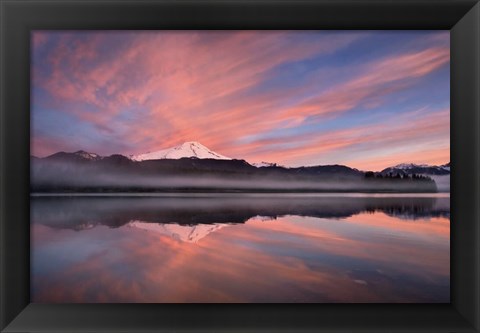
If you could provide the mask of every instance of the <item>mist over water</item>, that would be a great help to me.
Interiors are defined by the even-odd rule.
[[[190,194],[132,195],[103,196],[33,196],[31,202],[31,235],[32,301],[45,303],[86,302],[386,302],[450,302],[450,286],[450,204],[448,194],[408,195],[326,194]]]
[[[33,193],[67,193],[84,192],[88,193],[129,192],[173,192],[177,191],[222,192],[228,191],[239,192],[350,192],[430,193],[438,191],[435,181],[428,179],[366,178],[363,172],[343,166],[317,166],[320,170],[304,168],[256,168],[241,160],[202,160],[184,158],[179,160],[159,160],[135,162],[121,156],[120,162],[109,156],[108,160],[75,162],[55,161],[40,159],[32,162],[31,189]]]

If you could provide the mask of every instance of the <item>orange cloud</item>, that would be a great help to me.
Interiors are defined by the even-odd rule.
[[[164,33],[141,32],[119,35],[126,40],[120,49],[110,57],[100,50],[114,33],[93,33],[91,38],[75,39],[76,33],[59,33],[60,40],[47,57],[51,71],[46,75],[34,70],[34,81],[54,97],[56,109],[73,115],[82,121],[94,126],[107,141],[126,143],[132,150],[124,152],[112,151],[108,153],[142,153],[172,146],[184,141],[195,140],[227,156],[255,161],[265,160],[289,165],[297,161],[309,164],[330,163],[332,152],[340,152],[362,143],[366,145],[372,140],[372,147],[378,147],[381,136],[394,134],[391,140],[384,139],[385,145],[398,148],[394,141],[409,143],[409,135],[419,140],[419,133],[412,133],[414,128],[435,134],[440,130],[416,123],[398,128],[388,120],[381,124],[315,134],[309,133],[268,139],[246,140],[258,135],[336,118],[357,107],[388,107],[387,96],[411,87],[418,79],[439,69],[449,62],[449,48],[436,45],[413,51],[406,51],[341,70],[353,73],[328,88],[322,71],[317,72],[303,85],[256,94],[251,92],[272,76],[272,71],[278,66],[324,54],[331,54],[364,38],[367,33],[342,33],[322,36],[316,43],[306,40],[297,41],[294,48],[289,43],[289,32],[263,32],[253,31],[205,32],[180,31]],[[386,152],[380,152],[369,160],[356,156],[337,158],[338,164],[348,160],[356,161],[357,167],[372,166],[375,158],[387,160]],[[36,149],[43,141],[33,140],[34,151],[54,151],[55,144]],[[446,151],[443,143],[431,148],[439,153],[429,161],[442,159],[439,151]],[[428,148],[412,147],[412,159],[419,155],[414,152],[424,151]],[[35,33],[35,39],[44,40],[48,33]],[[433,121],[444,127],[448,125],[448,119]],[[419,141],[426,143],[431,140],[426,136]]]

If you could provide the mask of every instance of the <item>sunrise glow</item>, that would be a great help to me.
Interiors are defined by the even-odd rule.
[[[131,155],[172,147],[186,141],[197,141],[220,154],[250,162],[266,161],[288,166],[342,164],[363,170],[378,170],[404,162],[439,165],[450,161],[450,118],[449,85],[450,45],[448,31],[295,31],[169,31],[147,32],[69,32],[37,31],[32,34],[32,136],[31,155],[42,157],[61,151],[73,152],[79,149],[104,155],[116,154]]]

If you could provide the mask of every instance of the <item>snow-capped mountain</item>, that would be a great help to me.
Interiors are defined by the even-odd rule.
[[[184,242],[193,243],[198,243],[199,240],[205,237],[209,234],[213,232],[217,231],[230,224],[200,224],[192,226],[175,224],[166,224],[150,223],[139,221],[133,221],[128,224],[129,227],[133,227],[162,234]]]
[[[450,175],[450,163],[438,166],[434,165],[420,164],[407,163],[403,163],[392,167],[387,168],[381,171],[382,174],[409,174],[407,175],[413,174],[436,175]]]
[[[103,157],[95,153],[91,153],[81,150],[74,153],[74,154],[80,157],[82,157],[86,159],[93,160],[97,160],[102,158]]]
[[[64,152],[59,152],[51,155],[47,157],[47,158],[51,160],[68,161],[97,161],[103,159],[104,157],[99,155],[95,153],[92,153],[81,150],[72,153]]]
[[[145,154],[127,157],[119,154],[104,156],[83,151],[69,153],[59,152],[44,158],[32,158],[32,176],[31,189],[38,192],[79,191],[101,192],[106,191],[130,192],[157,191],[268,191],[326,191],[389,190],[397,192],[420,191],[428,192],[447,191],[449,184],[450,164],[434,166],[411,164],[402,164],[377,172],[366,172],[343,165],[323,165],[292,167],[286,167],[264,162],[252,165],[242,159],[232,159],[212,151],[198,142],[186,142],[175,147]],[[397,175],[425,175],[429,177],[391,177]],[[387,177],[376,177],[372,180],[369,174],[377,175],[382,174]]]
[[[450,172],[450,162],[441,166],[440,167],[449,172]]]
[[[177,146],[170,148],[138,155],[133,155],[129,157],[135,161],[153,160],[164,159],[196,158],[203,159],[231,160],[231,158],[225,156],[214,152],[200,143],[192,141],[193,142],[185,142]]]
[[[414,168],[425,168],[430,166],[427,164],[422,164],[406,163],[402,163],[395,166],[393,166],[393,168],[398,169],[404,170],[408,170]]]

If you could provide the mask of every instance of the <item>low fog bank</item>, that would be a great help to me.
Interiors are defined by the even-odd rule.
[[[362,192],[436,192],[437,188],[434,182],[428,179],[366,179],[363,174],[321,173],[305,173],[277,170],[259,170],[203,169],[161,169],[133,167],[129,165],[128,167],[102,167],[86,165],[73,165],[69,163],[34,163],[31,176],[31,191],[36,192],[129,192],[172,191],[180,190],[189,191],[275,191]]]
[[[439,192],[450,192],[450,175],[429,175],[429,177],[433,179],[435,181],[437,188]]]
[[[294,195],[282,197],[258,197],[239,194],[223,198],[220,194],[207,197],[96,197],[70,197],[66,196],[36,197],[31,198],[31,217],[33,223],[38,223],[58,228],[66,228],[81,230],[98,225],[106,225],[112,227],[119,227],[136,220],[154,223],[173,223],[189,225],[219,223],[243,223],[256,216],[268,217],[273,219],[287,215],[304,216],[322,218],[344,218],[366,212],[381,212],[396,217],[412,219],[422,219],[432,217],[444,217],[449,218],[450,214],[449,198],[421,197],[349,197],[345,196],[319,197],[299,197]]]

